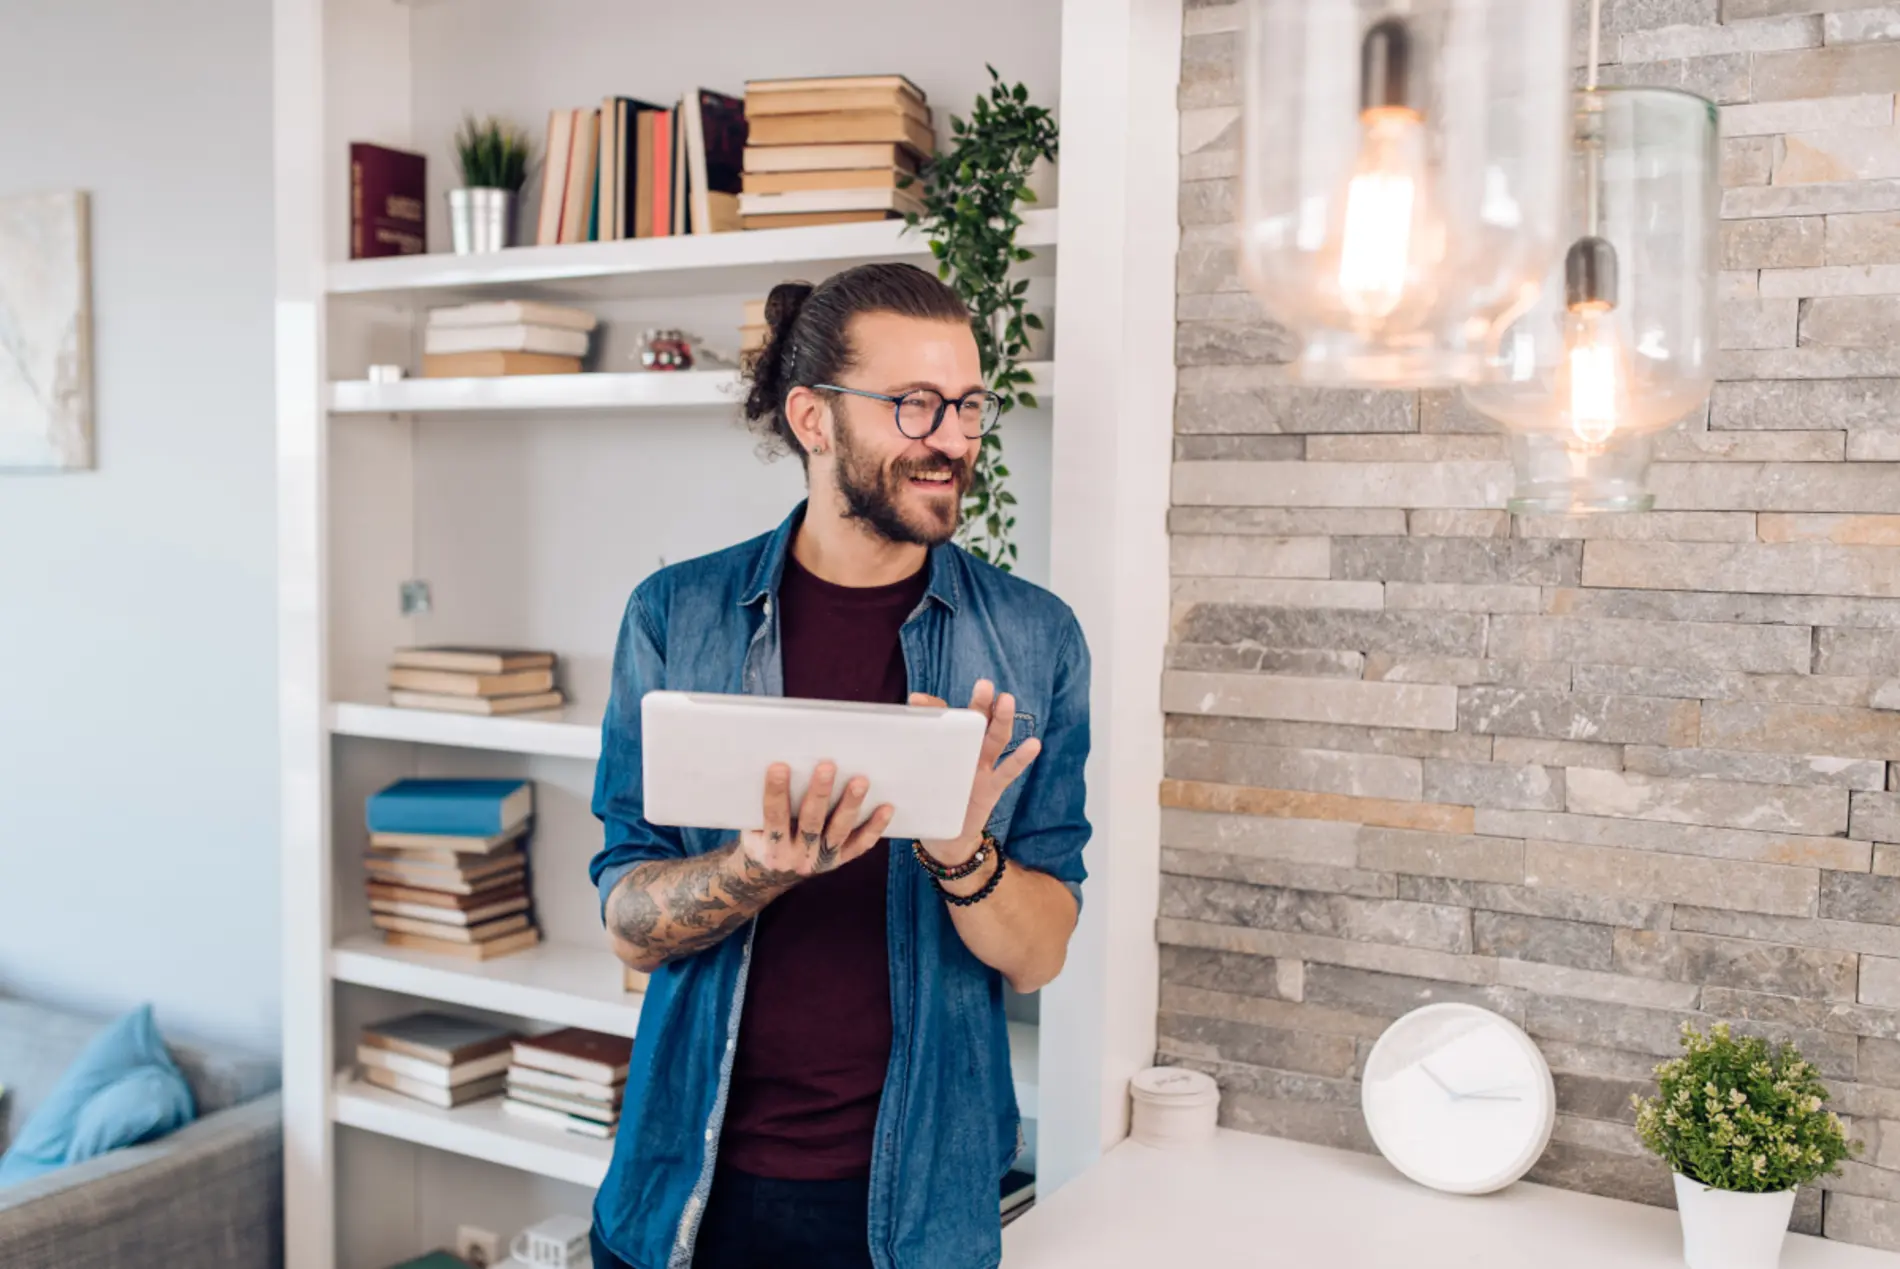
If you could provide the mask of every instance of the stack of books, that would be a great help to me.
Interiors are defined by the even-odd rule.
[[[503,1093],[515,1033],[483,1022],[431,1012],[419,1012],[367,1026],[361,1031],[357,1053],[361,1078],[372,1085],[446,1109]]]
[[[454,646],[430,646],[398,649],[392,659],[387,679],[393,706],[485,715],[504,715],[559,710],[566,702],[556,683],[556,654],[544,651]]]
[[[516,780],[405,779],[371,796],[365,808],[371,841],[365,864],[372,923],[391,946],[485,960],[536,945],[540,936],[531,911],[526,845],[533,812],[533,784]]]
[[[599,108],[556,109],[550,113],[536,233],[538,246],[715,232],[736,228],[741,155],[746,142],[746,117],[742,100],[706,89],[695,89],[670,107],[619,95],[605,98]]]
[[[740,203],[743,227],[753,229],[880,220],[922,210],[914,189],[900,187],[935,150],[931,116],[922,91],[900,74],[835,78],[750,81],[746,87],[745,107],[748,129]]]
[[[1000,1206],[1002,1222],[1005,1227],[1033,1206],[1035,1199],[1035,1179],[1033,1174],[1016,1169],[1010,1169],[1004,1176],[1000,1184]]]
[[[500,301],[434,309],[429,312],[425,340],[424,377],[436,378],[578,373],[589,346],[589,334],[598,323],[595,315],[584,310],[524,301]]]
[[[506,1071],[506,1112],[534,1122],[590,1137],[607,1138],[615,1134],[632,1047],[632,1040],[574,1027],[513,1042],[511,1063]]]

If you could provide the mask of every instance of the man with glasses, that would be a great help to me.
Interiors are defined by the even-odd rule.
[[[810,495],[773,534],[656,573],[635,590],[622,624],[594,798],[606,841],[590,868],[616,954],[650,975],[611,1167],[595,1203],[595,1265],[641,1269],[988,1269],[1000,1262],[999,1182],[1022,1148],[1003,1014],[1004,985],[1033,992],[1058,974],[1080,909],[1089,656],[1075,616],[1049,593],[975,559],[952,544],[982,438],[998,422],[998,400],[986,390],[967,309],[944,283],[911,266],[870,264],[824,281],[775,287],[766,305],[771,341],[749,364],[748,420],[805,464]],[[949,841],[882,841],[888,806],[852,830],[877,793],[860,776],[820,765],[800,806],[790,804],[791,772],[781,763],[762,773],[761,828],[740,834],[652,826],[642,815],[640,696],[659,687],[889,703],[965,701],[989,719],[977,772],[943,773],[970,793],[963,834]]]

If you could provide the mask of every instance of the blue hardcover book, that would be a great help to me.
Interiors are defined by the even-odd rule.
[[[529,781],[481,779],[404,779],[369,797],[366,806],[367,828],[373,833],[427,834],[466,837],[492,837],[503,834],[525,822],[533,812],[533,786]]]

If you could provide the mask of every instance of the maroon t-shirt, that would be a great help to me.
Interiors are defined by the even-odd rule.
[[[880,841],[871,851],[831,872],[805,880],[762,910],[757,925],[722,1140],[721,1162],[749,1174],[780,1179],[825,1180],[868,1176],[874,1132],[893,1037],[886,927],[887,841]],[[927,570],[895,584],[857,589],[825,582],[800,566],[788,553],[779,595],[784,692],[787,697],[898,704],[907,700],[907,677],[898,633],[927,587]]]

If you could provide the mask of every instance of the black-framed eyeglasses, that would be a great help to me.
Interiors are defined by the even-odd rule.
[[[893,395],[828,384],[816,384],[816,390],[853,395],[886,402],[892,405],[895,423],[899,432],[908,439],[921,440],[928,438],[941,426],[947,413],[954,408],[963,435],[968,439],[980,439],[995,427],[1001,412],[1001,399],[994,393],[984,390],[973,391],[957,398],[947,398],[933,389],[924,388]]]

